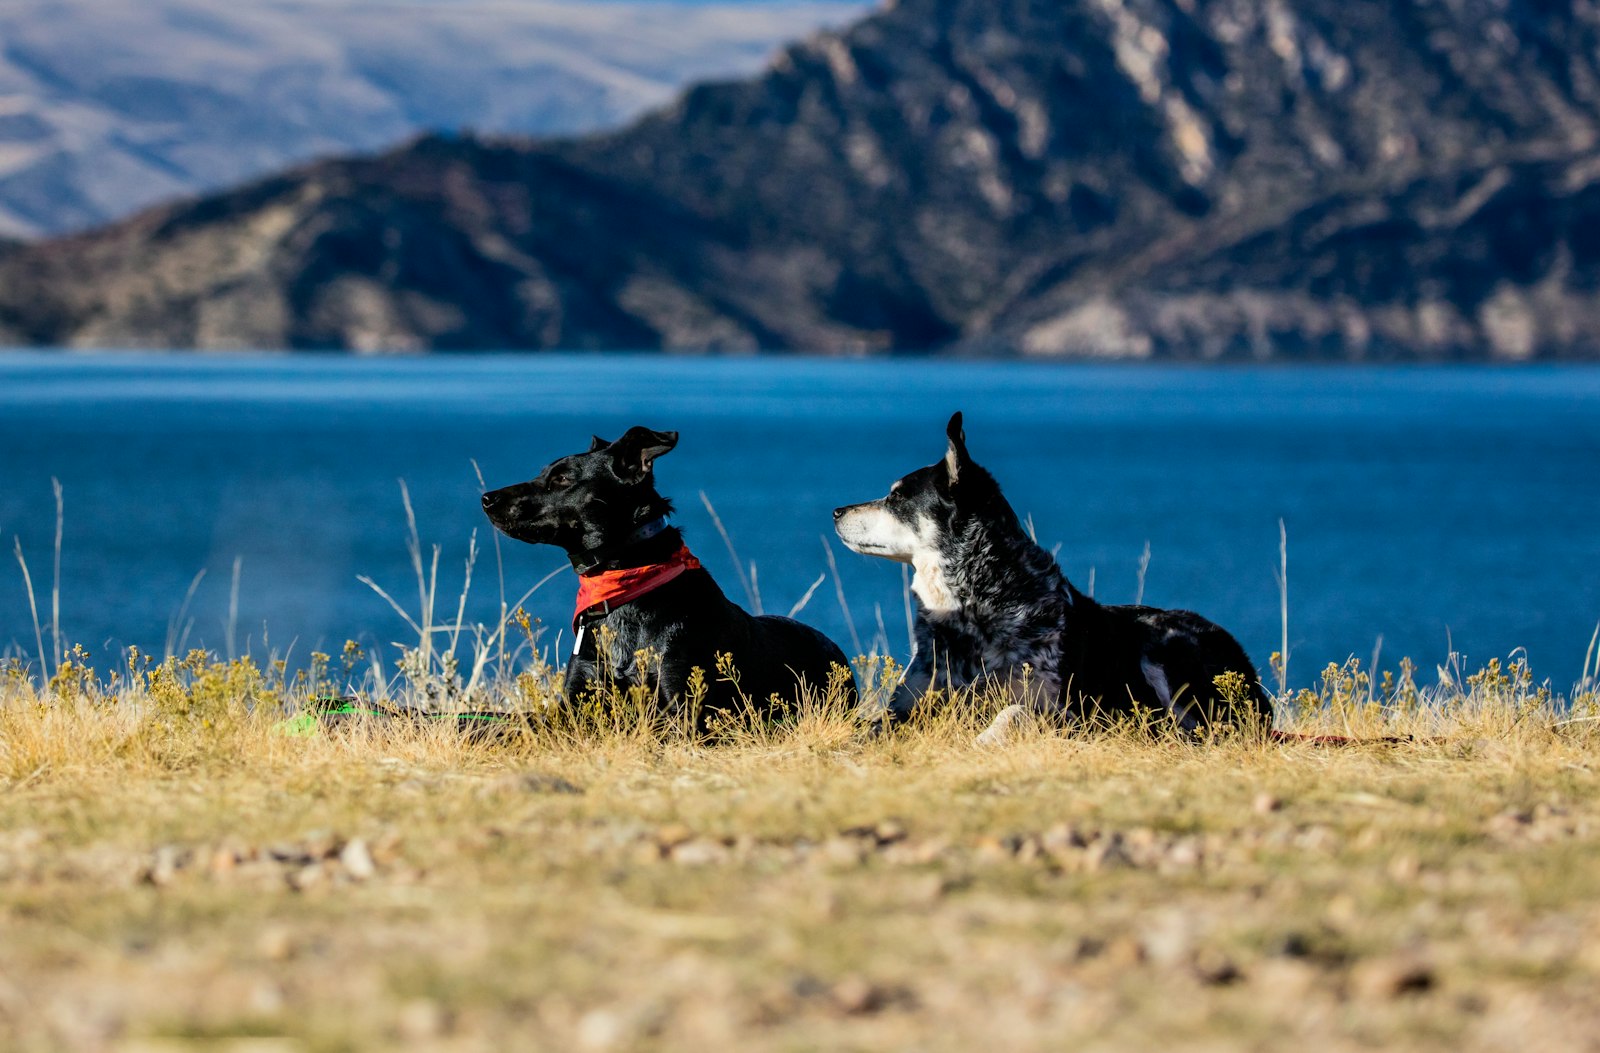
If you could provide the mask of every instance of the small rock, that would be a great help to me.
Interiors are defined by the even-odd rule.
[[[1136,966],[1145,963],[1147,956],[1146,951],[1141,941],[1129,936],[1120,936],[1105,944],[1102,956],[1107,963],[1116,968],[1124,968]]]
[[[256,947],[257,953],[263,958],[273,961],[286,961],[295,954],[296,946],[292,935],[287,928],[275,925],[265,929],[257,936]]]
[[[628,1040],[630,1028],[621,1014],[611,1010],[597,1009],[584,1014],[577,1023],[577,1039],[580,1046],[593,1050],[610,1050],[623,1044]]]
[[[303,844],[303,854],[311,860],[317,860],[329,858],[336,856],[342,847],[342,840],[334,833],[327,831],[315,831],[306,835]]]
[[[258,885],[264,887],[280,886],[283,880],[282,868],[277,864],[267,859],[257,859],[240,863],[230,874],[231,882]]]
[[[431,999],[422,998],[410,1001],[401,1007],[396,1023],[397,1029],[401,1037],[411,1041],[418,1041],[435,1038],[445,1033],[449,1028],[449,1015],[444,1008]]]
[[[793,1015],[806,1003],[829,998],[830,992],[826,985],[810,974],[801,973],[784,980],[771,983],[763,991],[759,998],[762,1013],[768,1022],[777,1023]]]
[[[1419,876],[1420,866],[1418,859],[1409,853],[1403,853],[1397,855],[1390,860],[1387,869],[1389,877],[1397,883],[1408,883],[1415,880]]]
[[[1169,909],[1155,914],[1140,932],[1140,945],[1147,959],[1157,965],[1175,965],[1192,957],[1197,927],[1195,918],[1191,912],[1174,909]]]
[[[524,781],[524,788],[527,792],[545,794],[568,795],[584,795],[584,788],[562,777],[546,775],[528,776]]]
[[[1001,837],[989,835],[980,839],[976,848],[976,857],[979,862],[992,863],[1008,862],[1014,858],[1022,845],[1023,839],[1014,835]]]
[[[1488,832],[1494,836],[1504,838],[1514,838],[1526,835],[1534,823],[1534,814],[1529,810],[1509,809],[1494,816],[1487,823]]]
[[[895,819],[887,819],[876,824],[873,833],[880,846],[895,844],[908,838],[908,830],[903,823]]]
[[[820,846],[821,857],[829,863],[839,866],[859,866],[864,862],[869,852],[867,845],[860,838],[837,836],[829,839]]]
[[[936,874],[926,874],[912,881],[907,887],[904,899],[909,903],[927,906],[931,906],[942,900],[952,887],[948,880]]]
[[[1183,837],[1172,843],[1161,857],[1161,868],[1166,871],[1187,870],[1199,867],[1203,861],[1203,851],[1200,840],[1195,837]]]
[[[1159,840],[1158,836],[1153,829],[1146,827],[1137,827],[1128,831],[1123,838],[1124,845],[1135,858],[1140,858],[1148,856],[1156,850]]]
[[[560,776],[538,773],[518,773],[501,777],[488,782],[478,791],[480,796],[515,793],[563,795],[581,795],[586,792],[583,788]]]
[[[377,875],[377,869],[366,843],[362,838],[355,838],[345,844],[339,855],[340,862],[347,874],[356,881],[366,881]]]
[[[1134,861],[1125,849],[1120,834],[1113,833],[1101,837],[1089,846],[1084,856],[1084,867],[1091,872],[1096,872],[1130,868],[1134,866]]]
[[[1310,852],[1330,852],[1337,848],[1339,841],[1338,835],[1326,825],[1314,824],[1303,829],[1296,835],[1294,844],[1301,849]]]
[[[1107,949],[1104,941],[1088,936],[1078,936],[1066,942],[1065,947],[1065,956],[1067,960],[1081,962],[1096,958],[1103,954]]]
[[[282,1012],[286,1001],[283,989],[276,984],[269,981],[262,981],[253,986],[249,995],[249,1007],[252,1013],[262,1016],[273,1016]]]
[[[1085,847],[1090,843],[1090,839],[1075,827],[1069,824],[1062,823],[1053,826],[1041,836],[1041,844],[1047,853],[1055,855],[1071,852]]]
[[[324,868],[320,862],[315,862],[291,871],[287,876],[287,881],[290,888],[296,891],[307,891],[323,883],[327,876]]]
[[[177,846],[167,845],[158,848],[143,877],[146,882],[157,887],[164,887],[172,882],[185,861],[185,855]]]
[[[882,858],[886,863],[894,865],[925,865],[935,862],[949,850],[949,843],[942,839],[932,839],[927,841],[917,841],[905,840],[886,846],[882,852]]]
[[[1347,893],[1339,893],[1329,900],[1324,911],[1327,921],[1333,925],[1342,927],[1354,924],[1361,918],[1360,910],[1354,898]]]
[[[314,862],[317,857],[308,851],[304,845],[287,843],[280,843],[267,847],[266,852],[269,858],[281,863],[289,863],[303,865]]]
[[[369,850],[375,864],[381,868],[398,862],[400,858],[401,837],[396,832],[389,832],[376,839],[370,846]]]
[[[677,845],[671,851],[671,858],[674,863],[685,866],[703,866],[727,861],[729,854],[729,848],[719,841],[706,838],[697,838]]]
[[[831,992],[834,1003],[843,1014],[850,1015],[862,1015],[875,1012],[884,1007],[888,1000],[883,989],[860,976],[850,976],[834,985]]]
[[[829,922],[837,921],[844,916],[844,904],[838,894],[832,890],[822,889],[815,893],[811,898],[811,909],[817,918]]]
[[[237,866],[239,859],[235,851],[227,848],[218,848],[211,856],[209,867],[212,874],[222,876],[230,874]]]
[[[1312,948],[1310,942],[1303,933],[1295,932],[1288,932],[1270,948],[1270,952],[1276,955],[1289,958],[1305,958],[1310,956]]]
[[[1321,983],[1321,975],[1316,968],[1300,960],[1279,958],[1265,960],[1252,967],[1251,978],[1252,985],[1277,998],[1290,999],[1300,999],[1312,993]]]
[[[695,833],[682,823],[674,823],[663,826],[656,832],[655,839],[657,844],[664,850],[669,852],[678,845],[694,839]]]
[[[637,865],[647,865],[661,862],[669,853],[653,840],[645,840],[637,843],[631,848],[628,854],[631,861]]]
[[[1368,960],[1357,965],[1350,974],[1350,991],[1357,996],[1369,999],[1390,999],[1427,992],[1435,986],[1435,970],[1426,962],[1412,957],[1398,956],[1388,958]]]
[[[1204,984],[1218,986],[1232,984],[1242,978],[1242,974],[1234,962],[1226,955],[1212,948],[1202,948],[1196,953],[1192,965],[1195,975]]]
[[[1368,824],[1361,829],[1351,841],[1351,847],[1360,852],[1366,852],[1375,849],[1383,842],[1385,837],[1384,830],[1377,824]]]

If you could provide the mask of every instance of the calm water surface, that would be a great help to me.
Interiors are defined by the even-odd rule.
[[[1525,647],[1537,671],[1565,688],[1577,675],[1600,613],[1600,369],[1200,369],[984,363],[689,359],[549,355],[380,361],[316,358],[73,357],[0,354],[0,529],[10,569],[0,569],[0,647],[31,654],[34,628],[11,540],[19,536],[37,583],[48,580],[54,517],[51,478],[64,485],[63,633],[101,655],[132,642],[155,652],[177,642],[226,650],[232,568],[241,566],[235,648],[259,654],[335,649],[351,636],[383,650],[409,636],[403,621],[356,577],[367,574],[415,610],[399,480],[409,487],[424,543],[442,545],[440,618],[452,615],[472,532],[483,548],[468,613],[488,619],[499,600],[494,544],[479,510],[475,459],[491,487],[528,478],[546,461],[637,424],[682,432],[681,445],[656,468],[693,548],[735,598],[745,591],[699,495],[710,496],[770,612],[786,613],[828,567],[825,545],[832,542],[849,621],[828,579],[801,614],[851,647],[881,637],[903,658],[907,645],[900,567],[850,554],[831,539],[831,508],[880,495],[895,477],[941,456],[946,415],[964,409],[972,453],[992,470],[1076,583],[1109,603],[1133,601],[1146,542],[1145,603],[1193,608],[1231,627],[1261,664],[1278,645],[1278,519],[1289,531],[1291,680],[1306,684],[1323,664],[1380,649],[1386,666],[1407,654],[1429,670],[1454,648],[1475,663]],[[514,596],[566,562],[555,550],[502,542],[506,590]],[[553,640],[569,615],[575,581],[564,572],[529,602]]]

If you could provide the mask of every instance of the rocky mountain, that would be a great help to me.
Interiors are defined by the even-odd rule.
[[[840,24],[864,10],[861,0],[806,0],[758,5],[730,0],[704,4],[568,0],[79,0],[8,0],[0,6],[0,235],[33,236],[61,233],[117,219],[156,202],[231,186],[313,158],[386,148],[420,131],[471,128],[490,133],[557,134],[614,126],[658,104],[695,79],[754,73],[780,44],[824,24]]]
[[[1072,356],[1453,358],[1594,356],[1600,269],[1600,3],[1566,0],[904,0],[855,24],[788,47],[760,77],[697,87],[619,132],[553,141],[426,138],[379,157],[329,161],[197,203],[154,211],[96,233],[33,247],[0,262],[0,336],[18,343],[177,347],[805,349],[832,352],[957,349]]]

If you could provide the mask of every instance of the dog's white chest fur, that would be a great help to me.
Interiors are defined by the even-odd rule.
[[[962,605],[953,593],[946,578],[943,563],[937,554],[927,554],[917,553],[913,558],[914,573],[911,584],[912,590],[928,613],[934,615],[947,615],[959,611]]]

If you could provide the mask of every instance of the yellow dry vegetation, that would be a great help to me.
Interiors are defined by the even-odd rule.
[[[476,742],[448,722],[356,717],[338,729],[297,736],[282,724],[319,685],[204,655],[153,665],[135,657],[114,677],[68,659],[46,686],[15,664],[0,680],[0,1047],[7,1050],[1006,1049],[1425,1049],[1588,1048],[1600,1032],[1600,793],[1593,691],[1552,698],[1519,663],[1419,689],[1409,673],[1372,683],[1356,666],[1328,670],[1315,689],[1280,701],[1280,725],[1305,732],[1413,736],[1413,741],[1340,747],[1272,741],[1257,728],[1199,741],[1128,726],[1089,732],[1027,727],[1000,749],[975,749],[971,738],[1002,699],[948,701],[889,734],[868,738],[837,699],[811,699],[775,723],[730,720],[703,738],[620,698],[573,716],[548,705],[549,670],[484,679],[474,692],[536,715],[527,730]]]

